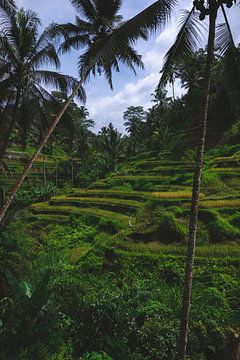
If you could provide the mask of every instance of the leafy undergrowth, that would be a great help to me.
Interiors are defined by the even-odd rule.
[[[48,285],[52,292],[33,321],[28,308],[12,293],[5,281],[4,290],[9,302],[0,301],[1,336],[0,345],[6,359],[19,359],[116,360],[164,360],[175,359],[183,286],[191,191],[191,180],[192,164],[151,159],[136,159],[122,168],[120,175],[112,175],[91,185],[90,189],[75,189],[66,196],[58,196],[49,201],[32,205],[26,213],[1,234],[1,253],[9,255],[1,258],[0,273],[6,268],[13,272],[18,279],[26,281],[25,290],[38,285],[46,269],[51,269],[51,280]],[[234,165],[235,158],[229,161],[229,176],[226,177],[227,158],[209,159],[204,169],[203,190],[201,195],[192,304],[188,354],[190,360],[225,360],[231,358],[235,340],[240,334],[239,310],[240,240],[239,186],[235,180],[238,172]]]
[[[8,295],[14,305],[14,311],[5,303],[1,303],[0,310],[4,326],[2,330],[1,347],[5,352],[5,358],[14,360],[17,356],[23,359],[80,359],[149,360],[166,360],[175,358],[184,275],[185,260],[184,255],[186,248],[180,245],[164,245],[157,243],[122,243],[118,246],[114,243],[116,234],[111,236],[104,231],[104,226],[111,226],[102,220],[93,222],[88,217],[80,220],[71,216],[66,224],[42,224],[38,226],[39,239],[35,242],[33,236],[36,223],[21,224],[17,223],[5,231],[2,238],[2,250],[10,256],[2,262],[3,269],[7,267],[19,278],[35,288],[42,277],[46,268],[51,269],[51,280],[49,284],[52,294],[43,312],[39,312],[36,322],[27,329],[29,309],[21,308],[21,304],[9,291]],[[188,352],[190,360],[208,359],[215,360],[228,358],[228,348],[233,336],[238,333],[239,319],[239,301],[240,251],[238,246],[229,243],[224,245],[198,245],[191,312],[190,337]],[[22,268],[16,268],[16,252],[21,257],[17,260],[22,264]],[[20,329],[30,336],[23,341],[23,337],[19,334]],[[43,337],[38,335],[47,324]],[[14,348],[9,346],[14,340]],[[18,244],[12,240],[17,237]]]

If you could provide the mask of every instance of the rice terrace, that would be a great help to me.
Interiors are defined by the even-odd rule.
[[[240,360],[240,25],[240,0],[51,0],[0,0],[0,360]]]

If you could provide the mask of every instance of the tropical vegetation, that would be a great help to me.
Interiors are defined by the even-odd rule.
[[[239,11],[238,1],[194,0],[190,11],[184,10],[180,18],[180,28],[175,41],[166,54],[157,87],[152,96],[152,106],[145,110],[141,104],[127,107],[122,116],[123,133],[110,122],[97,131],[85,103],[87,95],[83,87],[90,78],[103,74],[113,89],[113,71],[119,72],[123,63],[134,72],[144,66],[141,55],[134,48],[138,39],[148,40],[151,34],[165,28],[179,2],[175,0],[157,0],[130,19],[124,20],[121,14],[122,0],[70,0],[76,13],[75,21],[64,24],[53,23],[42,30],[40,17],[33,10],[18,9],[14,1],[2,0],[0,4],[0,252],[0,359],[12,359],[157,360],[214,360],[239,359],[240,347],[239,301],[240,221],[239,165],[240,161],[240,109],[239,105],[240,63],[240,47],[235,43],[227,8]],[[70,53],[73,49],[78,51],[78,79],[61,73],[61,55]],[[176,84],[180,84],[182,92],[176,93]],[[206,47],[204,43],[206,32],[209,38]]]

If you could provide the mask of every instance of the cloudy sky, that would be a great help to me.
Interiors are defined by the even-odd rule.
[[[140,41],[136,46],[138,52],[142,55],[145,66],[144,70],[139,69],[136,76],[131,73],[128,69],[122,67],[120,73],[114,74],[114,90],[111,91],[105,79],[101,77],[96,78],[92,78],[86,87],[87,97],[87,101],[86,106],[90,113],[90,117],[95,120],[96,125],[94,130],[98,131],[103,126],[111,122],[122,131],[123,129],[123,113],[129,105],[137,106],[140,105],[146,109],[151,106],[152,94],[159,80],[159,72],[161,68],[164,55],[174,40],[177,32],[177,25],[180,12],[179,7],[174,14],[171,22],[167,28],[153,36],[148,42]],[[16,0],[19,7],[23,6],[26,9],[31,9],[37,12],[42,21],[44,27],[53,21],[59,23],[68,22],[74,20],[75,12],[69,0]],[[123,0],[123,4],[121,12],[125,19],[130,18],[155,1],[153,0]],[[62,67],[61,72],[78,77],[77,66],[78,52],[73,52],[62,57]],[[240,32],[239,19],[240,7],[229,9],[229,16],[231,20],[234,35],[236,42],[240,42]],[[181,0],[181,9],[190,9],[192,4],[192,0]],[[177,87],[177,94],[181,94],[181,89]]]

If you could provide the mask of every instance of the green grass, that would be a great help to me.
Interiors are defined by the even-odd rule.
[[[192,195],[192,192],[183,190],[175,191],[155,191],[151,192],[145,191],[121,191],[109,189],[90,190],[86,190],[76,189],[70,196],[71,198],[78,197],[96,197],[103,198],[101,197],[108,198],[106,197],[113,198],[124,199],[144,201],[151,199],[190,199]],[[204,194],[201,194],[201,197],[204,197]]]
[[[117,248],[117,252],[121,253],[122,252],[143,255],[152,255],[163,256],[165,255],[186,257],[186,246],[182,245],[164,245],[157,242],[149,243],[119,242],[121,243],[115,245]],[[196,257],[215,258],[235,258],[233,259],[240,258],[240,246],[233,243],[227,244],[215,245],[201,245],[196,247]]]
[[[111,219],[116,220],[126,225],[128,224],[129,218],[128,216],[119,213],[103,210],[96,208],[79,208],[72,206],[53,206],[49,205],[46,203],[36,203],[38,204],[33,204],[29,209],[35,214],[40,214],[63,215],[67,215],[73,214],[77,216],[88,215],[89,217],[93,217]]]
[[[36,214],[29,213],[27,217],[29,222],[34,221],[41,222],[54,223],[61,224],[67,222],[69,222],[69,216],[65,215],[56,215],[52,214],[44,215],[39,214],[35,215]]]
[[[123,212],[134,211],[141,208],[142,207],[142,203],[136,201],[130,200],[126,200],[111,198],[105,198],[83,197],[73,197],[57,196],[59,197],[54,197],[49,201],[50,205],[52,205],[65,206],[65,205],[81,207],[100,207],[107,210]]]
[[[240,199],[220,199],[216,200],[204,200],[200,202],[200,207],[203,208],[235,208],[240,207]]]

